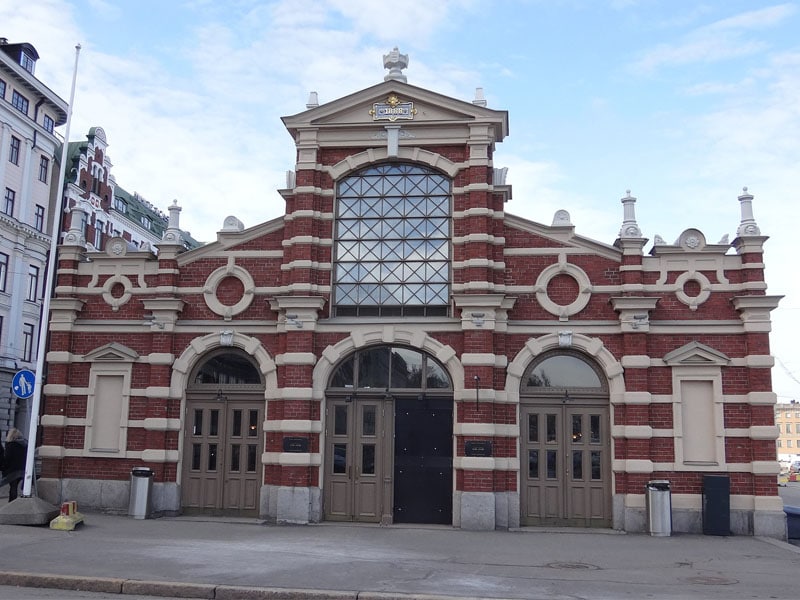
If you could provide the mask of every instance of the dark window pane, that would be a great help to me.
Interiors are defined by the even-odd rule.
[[[202,444],[192,444],[192,458],[191,469],[195,471],[199,470],[201,467],[201,462]]]
[[[594,444],[601,442],[601,420],[600,415],[590,415],[590,442]]]
[[[557,450],[546,450],[547,470],[547,479],[555,479],[557,476]]]
[[[231,435],[234,437],[241,437],[242,433],[242,410],[238,409],[233,410],[233,417],[232,430]]]
[[[256,471],[257,457],[257,446],[250,443],[247,447],[247,472],[251,472],[251,473]]]
[[[257,437],[259,424],[258,422],[259,410],[249,410],[249,416],[248,437]]]
[[[379,388],[384,389],[388,387],[389,361],[390,349],[387,347],[380,347],[361,351],[358,355],[358,388]]]
[[[546,417],[546,422],[547,434],[546,443],[552,443],[557,441],[557,432],[556,427],[557,419],[556,415],[552,414],[548,414]]]
[[[366,436],[374,436],[376,428],[376,405],[364,405],[362,408],[362,434]]]
[[[334,435],[348,435],[347,427],[348,405],[336,405],[334,412]]]
[[[529,450],[529,475],[528,475],[530,479],[539,479],[539,450]]]
[[[572,415],[572,439],[573,443],[580,443],[582,440],[582,415]]]
[[[210,421],[209,436],[219,436],[219,410],[214,409],[210,411]]]
[[[208,456],[207,471],[211,472],[215,472],[217,469],[217,444],[208,444]]]
[[[240,472],[240,445],[236,444],[230,446],[230,472]]]
[[[539,424],[538,418],[538,414],[528,414],[528,442],[538,442],[539,440],[538,424]]]
[[[601,451],[591,451],[591,476],[592,480],[601,480]]]
[[[224,353],[211,358],[199,369],[195,377],[194,383],[199,384],[258,384],[262,382],[259,372],[247,358],[237,353]]]
[[[333,444],[333,473],[340,474],[346,473],[347,455],[347,444]]]
[[[579,480],[583,479],[583,463],[582,459],[583,453],[581,450],[572,450],[572,476],[573,480]]]
[[[361,468],[362,475],[375,475],[375,444],[363,444],[362,447],[362,470]]]
[[[426,362],[427,378],[426,383],[428,389],[450,389],[450,381],[448,375],[442,367],[430,358],[427,358]]]
[[[422,387],[423,360],[423,356],[420,352],[412,350],[400,348],[394,348],[391,352],[391,388],[413,388],[418,389]]]
[[[203,419],[203,409],[195,409],[194,414],[193,435],[202,435]]]
[[[598,375],[588,363],[578,357],[570,355],[558,355],[547,358],[533,368],[529,374],[526,382],[527,386],[542,388],[582,388],[599,389],[603,387]]]
[[[352,356],[339,365],[332,378],[330,386],[336,388],[353,388],[353,368],[354,360]]]

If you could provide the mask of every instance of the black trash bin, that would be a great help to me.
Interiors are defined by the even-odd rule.
[[[154,476],[154,471],[147,467],[134,467],[131,472],[130,477],[130,493],[128,515],[136,519],[145,519],[150,517],[152,511],[151,507],[152,495],[152,484]]]
[[[703,526],[703,534],[708,535],[731,536],[730,527],[730,477],[723,475],[705,475],[703,479],[703,508],[702,512]]]
[[[646,503],[649,533],[653,536],[670,536],[672,531],[671,492],[671,486],[669,481],[665,480],[651,480],[645,485],[646,497]]]

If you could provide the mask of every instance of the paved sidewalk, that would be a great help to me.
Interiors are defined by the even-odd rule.
[[[183,517],[137,520],[125,516],[85,513],[86,521],[71,533],[32,526],[0,525],[3,551],[0,555],[0,585],[30,585],[181,597],[224,598],[349,598],[361,600],[441,596],[480,598],[572,599],[577,598],[731,599],[756,598],[797,599],[800,595],[796,575],[800,566],[800,548],[766,538],[683,535],[659,537],[590,530],[529,530],[506,532],[472,532],[443,527],[366,526],[331,524],[300,526],[271,526],[256,521]]]

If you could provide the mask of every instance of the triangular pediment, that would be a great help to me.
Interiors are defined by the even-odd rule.
[[[514,215],[506,213],[504,223],[508,227],[529,233],[532,237],[532,248],[538,245],[534,238],[542,238],[548,242],[543,245],[552,249],[555,254],[559,248],[578,250],[582,253],[598,255],[616,261],[621,261],[622,252],[613,246],[582,236],[575,234],[573,226],[565,226],[557,225],[549,226]]]
[[[407,129],[427,125],[452,126],[456,124],[486,123],[493,131],[495,141],[501,141],[508,133],[508,111],[498,111],[397,81],[390,80],[291,116],[283,117],[283,122],[295,138],[298,130],[309,128],[380,128],[393,123]],[[393,96],[401,103],[413,103],[413,114],[407,119],[399,118],[393,121],[388,118],[376,118],[371,112],[376,104],[386,104]]]
[[[137,352],[122,344],[116,342],[112,342],[93,350],[85,355],[86,360],[92,362],[132,362],[140,357]]]
[[[724,366],[730,364],[730,358],[723,353],[701,343],[695,341],[687,344],[668,353],[664,357],[664,362],[670,366]]]

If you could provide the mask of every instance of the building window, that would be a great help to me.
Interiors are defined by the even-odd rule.
[[[45,231],[44,230],[45,208],[40,205],[36,205],[35,212],[35,221],[34,225],[36,230],[41,232]]]
[[[34,265],[29,265],[27,299],[27,301],[36,301],[37,297],[39,282],[39,278],[40,268]]]
[[[336,315],[385,316],[412,315],[424,316],[447,315],[450,291],[450,224],[451,210],[450,179],[427,167],[405,164],[372,165],[338,182],[335,245],[334,303]]]
[[[786,433],[791,433],[791,425],[792,424],[788,423],[786,425]]]
[[[141,224],[147,229],[150,230],[152,225],[151,219],[147,216],[146,215],[142,215],[140,219]]]
[[[3,208],[3,212],[9,216],[13,216],[14,212],[15,196],[15,191],[11,190],[10,188],[6,188],[4,199]]]
[[[782,447],[782,442],[781,440],[777,440],[777,447],[780,448]]]
[[[103,221],[96,221],[95,227],[94,244],[93,244],[96,250],[103,250],[102,246],[104,225]]]
[[[6,84],[4,80],[0,80],[0,99],[4,99],[5,97]]]
[[[29,55],[23,51],[20,56],[20,65],[27,71],[31,74],[34,74],[35,65],[36,61]]]
[[[793,444],[791,439],[790,439],[786,441],[786,444],[787,448],[791,448]]]
[[[26,322],[23,326],[23,351],[22,360],[29,362],[32,361],[33,353],[34,331],[34,325]]]
[[[48,178],[49,164],[49,159],[44,156],[40,156],[39,175],[39,180],[44,183],[47,183]]]
[[[127,203],[121,198],[115,196],[114,203],[114,209],[123,214],[127,214]]]
[[[28,112],[29,103],[28,99],[23,96],[16,91],[14,91],[12,95],[12,106],[22,113],[27,116]]]
[[[6,291],[7,276],[9,263],[9,256],[3,253],[0,253],[0,291]]]
[[[10,162],[18,166],[19,162],[19,157],[21,142],[17,137],[12,136],[11,139],[9,155],[9,162]]]
[[[44,129],[50,133],[54,133],[54,120],[48,115],[44,115],[43,120],[43,125]]]

